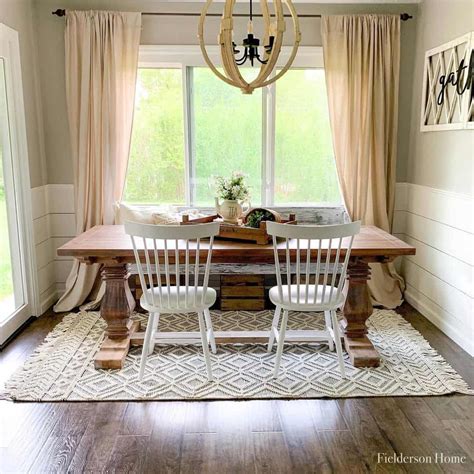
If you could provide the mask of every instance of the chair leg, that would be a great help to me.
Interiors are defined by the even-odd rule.
[[[331,315],[330,311],[324,311],[326,328],[331,328],[332,330],[333,325],[332,327]],[[332,353],[334,350],[334,343],[332,338],[330,334],[329,333],[328,341],[329,349]]]
[[[283,316],[282,321],[279,333],[279,338],[277,348],[277,352],[276,356],[274,373],[274,377],[277,377],[278,375],[280,365],[283,349],[287,323],[288,319],[288,310],[283,310]]]
[[[209,309],[207,307],[204,311],[204,315],[207,329],[209,336],[209,342],[213,353],[216,354],[217,350],[216,349],[216,345],[214,335],[211,318]]]
[[[275,337],[273,329],[274,328],[278,329],[278,325],[281,313],[281,308],[280,306],[276,306],[274,316],[272,322],[268,344],[267,348],[267,352],[271,352],[274,344]]]
[[[145,370],[149,347],[152,334],[154,329],[155,317],[155,313],[150,313],[147,328],[145,334],[144,344],[143,345],[140,365],[139,374],[139,380],[142,380]]]
[[[341,376],[346,379],[346,377],[342,346],[341,341],[341,337],[339,329],[339,323],[336,315],[336,311],[331,311],[331,315],[332,319],[334,336],[335,340],[336,350],[338,358]]]
[[[155,345],[154,338],[158,330],[160,313],[153,313],[155,314],[155,318],[153,322],[153,325],[152,332],[149,343],[148,351],[148,355],[153,355]]]
[[[211,365],[209,349],[206,332],[205,324],[203,316],[203,312],[198,312],[199,325],[200,329],[202,343],[203,351],[207,369],[208,378],[209,382],[213,380]]]

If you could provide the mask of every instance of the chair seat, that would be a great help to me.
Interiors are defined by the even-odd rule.
[[[178,296],[178,290],[176,286],[170,287],[170,296],[168,301],[168,297],[167,286],[162,286],[162,299],[160,305],[159,292],[159,287],[154,287],[146,291],[140,298],[140,303],[143,309],[153,312],[165,313],[178,312],[196,312],[210,307],[215,303],[217,294],[213,288],[207,288],[203,299],[204,287],[189,287],[188,292],[187,305],[186,302],[186,294],[185,287],[180,287]],[[147,304],[146,295],[151,302],[152,298],[151,291],[155,296],[155,305]],[[194,301],[194,296],[196,292],[196,304]]]
[[[336,299],[337,288],[333,286],[332,298],[329,302],[329,296],[331,292],[331,285],[317,285],[316,303],[314,303],[315,285],[311,283],[308,287],[308,294],[307,303],[305,303],[306,299],[306,284],[300,284],[299,300],[298,297],[298,285],[290,285],[290,298],[288,298],[288,285],[282,285],[282,298],[280,298],[278,286],[272,287],[269,293],[269,297],[272,303],[285,309],[292,310],[320,311],[328,309],[337,309],[343,305],[345,298],[342,291]],[[325,300],[322,304],[323,290]]]

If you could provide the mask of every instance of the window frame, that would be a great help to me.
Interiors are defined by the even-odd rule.
[[[193,67],[207,67],[198,45],[140,45],[138,61],[138,68],[165,68],[182,69],[183,99],[184,148],[185,158],[185,206],[195,206],[196,187],[195,176],[195,140],[193,112]],[[262,206],[274,206],[275,166],[276,96],[275,82],[262,89],[262,114],[261,187]],[[314,46],[300,46],[291,69],[312,68],[310,69],[324,69],[323,51],[322,47]],[[218,46],[208,46],[207,50],[209,57],[218,68],[221,64],[220,51]],[[290,55],[292,48],[283,45],[276,68],[283,67]],[[308,203],[303,207],[339,207],[342,203]],[[290,203],[282,206],[291,206]]]

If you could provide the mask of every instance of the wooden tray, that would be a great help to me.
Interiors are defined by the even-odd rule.
[[[182,215],[183,219],[180,225],[188,225],[212,222],[216,221],[220,222],[220,231],[218,237],[223,239],[240,240],[254,242],[259,245],[268,245],[271,241],[271,236],[268,235],[266,231],[266,221],[260,222],[260,227],[258,228],[247,227],[242,224],[240,219],[240,224],[233,224],[225,223],[220,216],[218,214],[190,220],[188,215]],[[295,214],[289,214],[289,218],[285,219],[281,218],[280,222],[291,225],[297,225]]]

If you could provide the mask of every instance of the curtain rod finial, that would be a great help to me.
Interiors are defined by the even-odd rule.
[[[55,16],[61,17],[65,16],[66,12],[65,9],[57,9],[57,10],[52,12],[52,15],[57,15]]]
[[[406,21],[413,18],[413,16],[407,13],[402,13],[401,15],[400,13],[400,18],[402,21]]]

